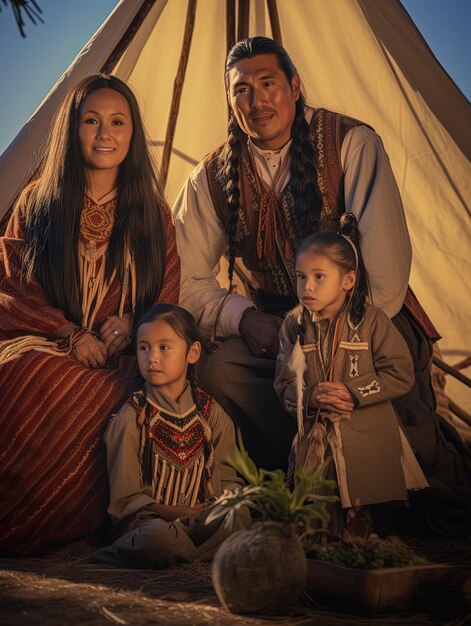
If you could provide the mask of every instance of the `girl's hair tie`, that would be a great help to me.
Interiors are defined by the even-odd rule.
[[[358,270],[359,265],[358,252],[357,248],[351,236],[343,234],[344,233],[338,232],[337,233],[337,234],[344,238],[351,246],[354,252],[355,258],[355,272],[359,271]]]

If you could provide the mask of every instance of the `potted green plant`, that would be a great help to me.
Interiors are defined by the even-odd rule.
[[[324,467],[319,468],[316,472],[299,474],[296,488],[292,490],[287,486],[284,472],[280,470],[272,471],[257,468],[241,444],[229,462],[249,483],[238,491],[223,494],[214,504],[207,521],[209,523],[224,516],[226,525],[231,526],[236,510],[243,506],[250,507],[256,520],[251,528],[234,533],[220,547],[214,559],[212,571],[213,584],[219,599],[225,608],[234,613],[252,613],[275,614],[283,613],[297,601],[306,584],[307,565],[305,553],[297,531],[315,518],[323,523],[328,521],[327,503],[338,500],[336,495],[320,495],[321,490],[337,488],[335,481],[323,480]]]

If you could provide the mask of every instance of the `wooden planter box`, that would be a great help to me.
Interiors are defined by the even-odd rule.
[[[328,605],[335,608],[343,608],[364,613],[375,613],[410,610],[418,598],[451,581],[454,570],[452,566],[439,564],[421,565],[370,570],[363,570],[345,567],[322,561],[308,559],[308,571],[306,589],[307,593],[320,604]]]

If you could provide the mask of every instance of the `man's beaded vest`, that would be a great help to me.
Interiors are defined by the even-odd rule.
[[[276,263],[257,253],[257,237],[260,214],[261,195],[248,153],[244,151],[240,168],[240,179],[241,197],[236,236],[236,256],[241,257],[245,266],[251,273],[251,296],[260,309],[268,311],[285,311],[291,308],[296,301],[294,288],[295,264],[295,251],[302,239],[310,233],[303,233],[290,180],[278,197],[277,211],[282,212],[282,220],[287,227],[276,231]],[[319,231],[337,230],[340,218],[345,209],[343,193],[343,174],[340,157],[342,142],[348,131],[363,122],[323,109],[316,109],[310,123],[310,140],[313,150],[312,160],[317,174],[317,184],[321,206],[319,224]],[[210,191],[217,214],[227,230],[229,215],[224,188],[217,176],[223,146],[205,158],[205,163]]]

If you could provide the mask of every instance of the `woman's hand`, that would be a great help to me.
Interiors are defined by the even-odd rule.
[[[76,342],[72,350],[71,356],[86,367],[95,368],[104,366],[107,359],[107,351],[103,342],[90,333],[86,333]]]
[[[283,319],[276,316],[257,311],[258,310],[250,309],[243,314],[239,324],[239,331],[241,335],[246,342],[251,352],[255,356],[276,358],[279,350],[279,332]]]
[[[344,383],[336,382],[322,382],[315,386],[310,396],[309,405],[313,407],[341,413],[352,412],[355,406],[352,395]]]
[[[113,315],[106,319],[100,329],[100,337],[107,351],[108,358],[123,351],[125,347],[129,344],[129,337],[131,322],[131,313],[126,313],[121,316]]]

